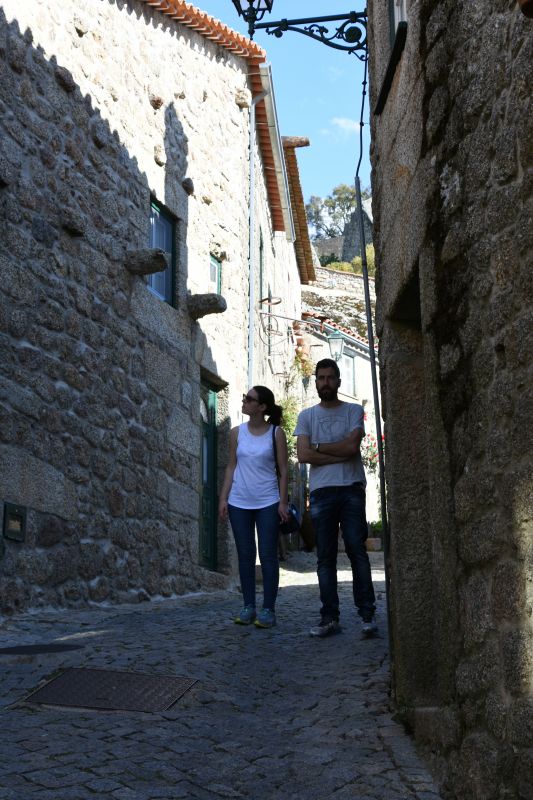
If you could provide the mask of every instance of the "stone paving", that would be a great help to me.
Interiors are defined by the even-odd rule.
[[[406,732],[390,718],[388,695],[388,670],[382,562],[380,553],[371,553],[379,606],[380,636],[363,641],[353,606],[345,556],[341,556],[340,589],[343,633],[326,640],[310,639],[307,629],[317,622],[318,600],[313,554],[292,553],[282,568],[277,627],[267,631],[235,625],[231,619],[240,606],[240,595],[235,591],[193,595],[159,603],[79,610],[37,611],[1,622],[1,647],[45,642],[83,644],[83,649],[25,656],[0,654],[2,758],[0,768],[0,800],[80,800],[100,798],[119,800],[158,800],[240,798],[251,800],[439,800],[440,795]],[[155,714],[44,707],[21,702],[30,691],[62,669],[73,666],[125,670],[197,678],[198,682],[170,711]]]

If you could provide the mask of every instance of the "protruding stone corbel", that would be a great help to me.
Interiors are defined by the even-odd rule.
[[[71,208],[62,209],[61,216],[61,224],[64,230],[66,230],[71,236],[76,237],[83,236],[86,231],[87,224],[86,220],[82,214]]]
[[[222,313],[227,310],[227,304],[225,298],[221,295],[214,293],[201,294],[189,295],[187,301],[188,312],[193,319],[198,319],[206,315]]]
[[[151,106],[156,110],[162,107],[164,103],[164,99],[161,96],[151,92],[149,95],[149,101]]]
[[[194,185],[193,180],[189,177],[187,177],[182,180],[182,186],[186,193],[190,196],[194,194]]]
[[[250,92],[244,89],[238,89],[235,95],[235,101],[239,108],[243,109],[250,107]]]
[[[131,273],[137,275],[147,275],[165,271],[169,265],[168,256],[163,250],[155,248],[156,249],[145,249],[133,251],[127,251],[125,261],[125,267]]]
[[[218,260],[221,262],[228,260],[228,256],[226,251],[222,250],[220,245],[217,243],[213,243],[210,248],[210,254],[214,256]]]
[[[68,94],[74,91],[76,87],[76,84],[72,75],[69,70],[65,68],[60,66],[55,66],[55,77],[57,81],[64,89]]]
[[[156,144],[154,147],[154,160],[158,166],[165,166],[167,159],[165,149],[162,144]]]

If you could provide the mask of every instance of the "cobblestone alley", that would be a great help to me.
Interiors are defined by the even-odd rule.
[[[244,798],[251,800],[401,800],[438,800],[439,795],[409,738],[389,714],[385,601],[381,554],[371,554],[379,603],[380,636],[372,640],[361,640],[344,560],[340,572],[343,634],[322,641],[309,638],[307,629],[317,621],[319,608],[313,554],[293,553],[284,565],[278,608],[278,625],[273,631],[236,626],[231,618],[241,605],[237,591],[190,596],[159,603],[85,610],[39,611],[2,622],[2,648],[43,643],[83,644],[82,649],[42,654],[0,654],[2,677],[2,764],[0,770],[0,800],[80,800],[102,798],[118,800]],[[101,668],[197,678],[197,683],[167,712],[152,714],[41,706],[20,702],[45,680],[66,667]]]

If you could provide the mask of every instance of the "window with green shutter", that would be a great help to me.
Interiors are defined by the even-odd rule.
[[[150,247],[163,250],[169,257],[169,265],[164,272],[155,273],[148,276],[148,287],[152,293],[162,300],[174,306],[175,288],[176,250],[175,244],[176,234],[176,218],[156,202],[152,200],[150,210]]]

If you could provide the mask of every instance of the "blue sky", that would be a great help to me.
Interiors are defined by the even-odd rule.
[[[363,64],[353,55],[337,51],[298,33],[288,31],[279,40],[258,30],[254,38],[267,52],[272,69],[281,135],[307,136],[311,143],[310,147],[297,149],[297,155],[304,198],[306,202],[312,194],[326,197],[337,184],[353,182],[359,154],[359,126]],[[363,10],[366,4],[361,0],[274,0],[272,19],[311,17]],[[247,35],[247,26],[237,13],[231,0],[193,0],[194,4],[233,28]],[[368,94],[364,120],[364,152],[360,175],[363,189],[370,184],[368,105]]]

